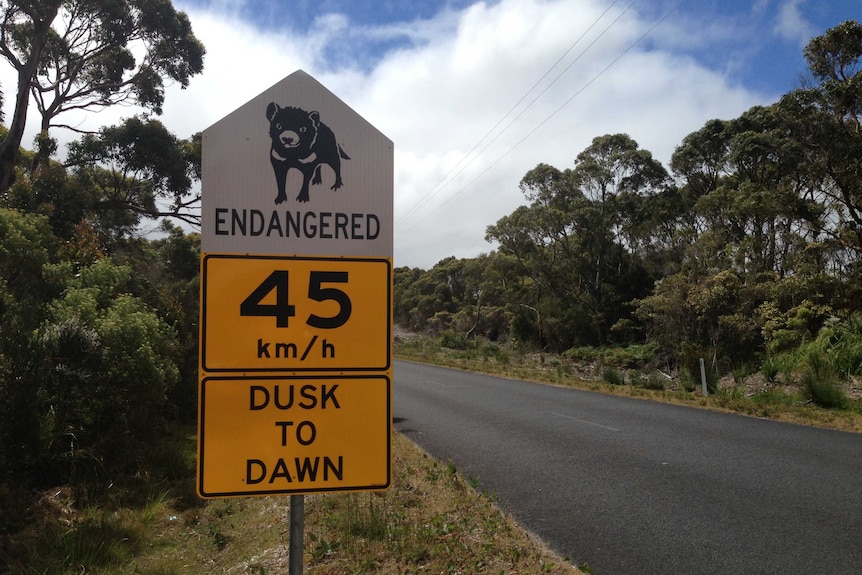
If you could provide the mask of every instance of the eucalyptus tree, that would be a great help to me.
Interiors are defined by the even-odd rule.
[[[697,254],[702,266],[721,269],[732,267],[743,273],[774,272],[782,276],[791,273],[795,254],[805,244],[816,239],[821,212],[817,203],[806,197],[805,192],[811,181],[800,145],[787,134],[781,114],[775,107],[754,107],[735,120],[713,121],[706,126],[711,134],[718,134],[721,152],[697,163],[698,151],[690,138],[675,152],[672,165],[679,170],[689,197],[693,199],[692,213],[697,217],[697,224],[688,231],[697,235],[688,241],[697,246],[690,254]],[[722,126],[720,132],[714,129],[717,124]]]
[[[667,183],[667,173],[648,151],[641,150],[635,141],[623,133],[595,138],[589,147],[577,156],[574,168],[563,170],[541,164],[526,174],[519,185],[531,204],[519,208],[487,229],[486,238],[500,242],[501,251],[517,258],[533,282],[533,301],[542,324],[540,328],[554,347],[606,343],[609,339],[611,326],[629,314],[628,304],[634,297],[643,297],[652,284],[636,254],[644,240],[644,214],[649,198]]]
[[[822,265],[812,269],[811,260],[830,252],[821,232],[825,222],[823,206],[812,198],[809,191],[817,182],[807,162],[803,147],[787,128],[785,113],[779,106],[754,107],[733,120],[713,120],[685,138],[672,157],[671,166],[678,180],[683,203],[678,208],[677,244],[686,249],[678,272],[662,279],[653,293],[638,303],[638,315],[648,324],[650,336],[658,340],[669,353],[684,362],[699,355],[730,365],[755,362],[768,343],[763,339],[804,308],[822,320],[832,289],[821,273]]]
[[[193,33],[187,15],[174,9],[170,0],[46,0],[36,1],[4,0],[0,5],[0,54],[15,69],[17,76],[15,106],[8,133],[0,144],[0,194],[12,184],[31,96],[41,117],[39,142],[41,153],[34,159],[34,167],[44,162],[54,149],[49,133],[55,127],[77,130],[75,126],[62,123],[58,117],[72,110],[95,111],[120,104],[140,106],[159,114],[164,103],[165,82],[175,82],[185,89],[192,77],[202,71],[205,50]]]
[[[30,90],[38,71],[51,29],[51,24],[57,16],[61,5],[61,0],[47,0],[43,2],[14,2],[9,0],[1,3],[3,16],[0,25],[0,55],[11,64],[16,73],[17,83],[15,102],[15,111],[7,133],[0,143],[0,193],[5,193],[14,179],[14,169],[25,127],[30,100]]]
[[[439,314],[451,314],[456,312],[459,304],[456,300],[459,280],[457,267],[461,265],[453,256],[440,261],[430,270],[424,271],[417,268],[399,268],[394,271],[394,281],[396,292],[394,306],[395,320],[414,330],[425,330],[429,325],[429,321]]]
[[[90,209],[102,223],[105,232],[120,237],[137,225],[141,217],[154,219],[168,216],[193,224],[199,223],[199,214],[193,209],[200,200],[199,194],[193,190],[192,183],[200,177],[200,136],[196,135],[187,140],[178,139],[158,120],[134,116],[115,126],[104,127],[96,134],[89,134],[70,144],[66,167],[72,170],[82,187],[89,189],[93,198]]]
[[[518,261],[522,275],[528,278],[529,289],[523,291],[517,304],[522,307],[516,315],[518,334],[537,334],[539,346],[564,349],[582,340],[590,339],[593,332],[587,308],[585,286],[592,281],[578,244],[583,230],[584,221],[572,206],[586,204],[586,197],[573,185],[570,169],[562,170],[541,163],[525,175],[520,184],[521,191],[531,203],[527,206],[521,206],[486,229],[486,240],[500,243],[500,251]]]
[[[590,291],[595,314],[603,313],[604,299],[608,296],[616,296],[615,307],[625,304],[635,294],[651,287],[651,281],[645,286],[637,286],[628,281],[642,274],[640,260],[627,255],[641,256],[651,241],[653,220],[648,214],[653,197],[669,184],[667,170],[646,150],[640,149],[637,143],[625,133],[595,137],[590,146],[578,154],[572,174],[574,184],[583,194],[587,202],[581,207],[588,219],[584,222],[582,248],[591,254],[591,267],[594,274]],[[611,326],[599,320],[596,324],[599,331]],[[624,282],[619,281],[631,272],[635,275]],[[603,340],[606,336],[600,331],[599,338]],[[628,270],[622,268],[623,264],[629,266]]]
[[[828,213],[821,229],[852,253],[850,260],[858,261],[862,251],[862,25],[855,21],[849,20],[811,40],[804,51],[812,78],[810,87],[792,91],[781,99],[779,107],[787,123],[787,129],[803,148],[815,183],[810,190],[810,196],[822,204]]]

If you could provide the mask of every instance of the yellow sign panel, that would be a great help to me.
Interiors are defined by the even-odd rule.
[[[316,371],[389,371],[391,358],[391,258],[337,258],[258,256],[231,254],[204,254],[202,258],[202,321],[201,366],[204,372],[232,371],[253,372]]]
[[[352,490],[387,489],[390,483],[391,384],[388,377],[380,375],[358,375],[354,376],[240,377],[206,377],[201,380],[198,457],[198,494],[204,498]]]

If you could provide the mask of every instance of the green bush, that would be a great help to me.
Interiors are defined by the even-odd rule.
[[[772,389],[768,389],[754,394],[750,399],[753,402],[759,405],[791,405],[794,401],[794,397],[780,390]]]
[[[140,299],[128,293],[132,276],[130,269],[104,260],[69,277],[63,296],[51,302],[48,317],[37,332],[41,361],[37,410],[40,415],[41,461],[44,476],[51,481],[72,482],[76,488],[87,489],[90,484],[103,484],[106,477],[136,472],[139,464],[140,447],[148,444],[166,421],[167,393],[179,380],[176,332]]]
[[[641,368],[650,363],[656,356],[659,350],[656,342],[647,344],[622,346],[602,347],[583,346],[570,348],[561,354],[564,358],[574,361],[588,363],[599,363],[625,369],[636,369]]]
[[[807,357],[808,365],[802,376],[801,381],[806,397],[818,406],[826,408],[845,408],[847,404],[847,398],[839,382],[839,374],[830,358],[822,353],[812,350]]]
[[[778,363],[772,358],[767,358],[764,362],[761,368],[761,372],[766,380],[768,382],[772,384],[776,383],[779,370]]]
[[[846,320],[829,324],[819,332],[817,338],[813,343],[813,347],[829,355],[836,371],[843,377],[848,377],[854,375],[862,375],[862,314],[856,313]]]
[[[718,389],[716,395],[718,404],[725,407],[729,407],[745,399],[745,393],[743,387],[733,387],[729,388],[722,388]]]
[[[588,363],[595,362],[603,359],[603,355],[600,348],[586,346],[582,347],[572,347],[561,354],[566,359],[579,362]]]
[[[623,374],[616,369],[608,367],[603,372],[603,380],[608,383],[612,385],[625,385],[625,378]]]
[[[622,347],[611,347],[606,349],[605,357],[605,363],[629,369],[642,368],[654,359],[658,353],[659,349],[657,343],[647,343],[649,344],[630,345]]]
[[[466,350],[468,346],[467,338],[463,335],[450,330],[445,330],[439,336],[439,343],[440,347],[457,350]]]

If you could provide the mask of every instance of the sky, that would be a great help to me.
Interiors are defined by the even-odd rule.
[[[683,138],[713,118],[732,119],[754,105],[767,105],[799,86],[806,72],[803,49],[809,40],[847,19],[862,21],[862,0],[438,0],[174,0],[174,7],[188,13],[194,32],[207,49],[204,72],[192,79],[188,88],[168,87],[162,120],[179,138],[200,132],[298,69],[309,73],[395,143],[394,265],[428,269],[445,257],[471,258],[497,247],[484,239],[486,228],[527,202],[519,188],[520,179],[540,162],[567,169],[596,136],[625,132],[666,166]],[[76,125],[87,127],[112,124],[139,111],[123,108],[81,114]],[[31,143],[36,119],[31,119],[23,145]],[[0,79],[9,94],[12,80],[0,70]]]

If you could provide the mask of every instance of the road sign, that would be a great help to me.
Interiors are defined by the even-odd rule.
[[[205,497],[308,493],[320,491],[385,489],[390,482],[393,189],[393,143],[309,75],[299,70],[202,132],[201,311],[198,434],[198,495]]]
[[[202,380],[201,400],[204,406],[201,427],[199,493],[206,497],[217,497],[353,490],[383,489],[390,485],[390,380],[383,375],[353,376],[299,377],[207,377]]]
[[[202,273],[203,329],[202,366],[207,372],[228,371],[256,372],[263,371],[387,371],[390,365],[391,264],[388,258],[321,258],[221,255],[208,254],[203,258]]]
[[[286,254],[391,257],[393,236],[393,142],[308,74],[297,71],[202,132],[202,211],[201,250],[206,253]]]

